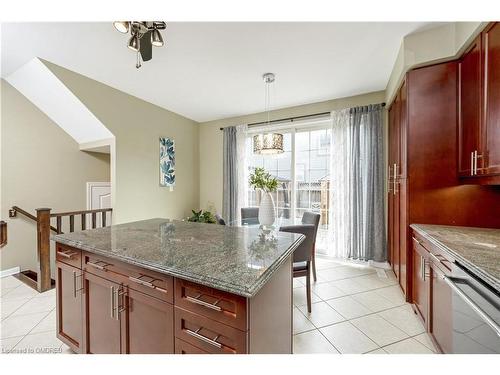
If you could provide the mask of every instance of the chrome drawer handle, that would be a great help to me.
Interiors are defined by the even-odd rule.
[[[141,279],[144,275],[142,275],[138,278],[130,276],[128,277],[130,281],[132,281],[139,284],[147,287],[152,288],[154,289],[155,287],[152,283]],[[153,282],[156,279],[152,279]]]
[[[216,311],[222,311],[222,309],[221,307],[216,305],[220,300],[218,300],[213,304],[208,303],[199,299],[202,296],[200,295],[195,298],[190,296],[186,296],[185,298],[189,301],[196,304],[212,309]]]
[[[95,263],[88,261],[86,264],[100,270],[107,271],[106,267],[110,265],[104,262],[100,261],[96,263]],[[104,265],[101,265],[97,263],[104,263]]]
[[[129,280],[141,285],[145,286],[158,291],[166,294],[168,293],[166,289],[153,285],[152,282],[160,279],[153,279],[152,277],[150,282],[141,279],[145,276],[148,277],[150,276],[142,275],[141,276],[137,278],[136,277],[128,276]]]
[[[207,343],[220,349],[222,348],[222,344],[216,341],[219,337],[219,335],[214,338],[216,339],[210,339],[198,333],[201,329],[200,327],[197,331],[193,331],[188,329],[185,329],[186,333],[198,339]]]
[[[64,257],[69,259],[73,257],[72,256],[76,255],[77,253],[69,251],[64,252],[60,251],[57,251],[57,255]]]
[[[429,254],[433,259],[439,263],[442,263],[442,260],[437,257],[437,256],[430,252],[429,253]]]
[[[420,245],[422,245],[422,244],[418,239],[413,236],[412,235],[412,239]]]

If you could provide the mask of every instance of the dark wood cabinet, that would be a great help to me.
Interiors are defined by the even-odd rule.
[[[484,83],[485,87],[484,92],[485,97],[484,102],[484,123],[483,138],[484,142],[483,161],[483,175],[500,175],[500,22],[495,22],[488,26],[482,34],[483,38],[484,62]],[[500,184],[500,176],[496,183]]]
[[[82,326],[81,279],[81,269],[60,262],[56,262],[56,281],[57,289],[56,297],[57,315],[56,319],[57,329],[57,337],[71,348],[75,352],[81,352]]]
[[[481,36],[478,36],[473,43],[464,54],[458,64],[459,68],[459,133],[458,166],[460,176],[470,176],[474,175],[474,170],[475,152],[481,149],[481,99],[482,95],[481,90],[482,86],[481,81]]]
[[[173,305],[149,296],[128,288],[124,294],[124,310],[122,313],[122,352],[133,354],[174,354],[174,349]]]
[[[500,23],[495,22],[488,25],[469,47],[459,61],[459,104],[458,108],[459,116],[458,130],[459,135],[458,160],[458,172],[465,184],[500,184]]]
[[[121,332],[123,300],[123,290],[121,286],[113,282],[87,272],[85,272],[83,277],[84,315],[85,339],[84,353],[105,354],[117,354],[121,353]]]
[[[125,353],[129,354],[180,354],[223,353],[231,354],[284,353],[290,354],[292,350],[292,260],[291,255],[271,277],[255,296],[248,298],[153,271],[113,258],[101,256],[57,243],[56,248],[61,252],[58,257],[81,268],[57,261],[57,295],[58,337],[78,353],[113,354]]]
[[[388,171],[388,240],[391,265],[403,291],[407,290],[406,269],[406,232],[407,228],[406,219],[406,175],[407,171],[406,162],[406,145],[407,103],[406,80],[398,93],[393,104],[389,110],[389,138]]]
[[[415,235],[412,236],[413,250],[413,286],[412,290],[413,298],[413,302],[418,314],[426,326],[428,323],[428,318],[429,314],[428,310],[430,306],[429,300],[430,296],[430,271],[428,251],[423,247],[419,239]]]

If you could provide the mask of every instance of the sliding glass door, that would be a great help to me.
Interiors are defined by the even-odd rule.
[[[255,155],[253,152],[253,144],[252,137],[247,138],[246,150],[247,156],[247,163],[250,174],[254,169],[259,167],[263,168],[274,177],[278,179],[278,190],[273,195],[278,217],[292,218],[292,133],[283,133],[284,137],[284,153],[277,155]],[[260,205],[260,192],[255,192],[252,188],[248,187],[248,206],[252,207]]]
[[[247,163],[250,174],[257,167],[262,167],[279,180],[279,188],[273,197],[276,205],[277,215],[280,217],[300,219],[305,211],[309,211],[321,214],[320,225],[316,246],[317,252],[322,253],[327,253],[328,245],[329,206],[330,194],[330,163],[331,131],[328,125],[312,130],[305,128],[291,128],[286,130],[280,129],[280,133],[284,134],[284,153],[277,155],[254,155],[252,137],[247,138]],[[249,187],[248,194],[248,206],[258,206],[260,202],[260,195]]]

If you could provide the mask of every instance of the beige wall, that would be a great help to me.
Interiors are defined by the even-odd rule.
[[[47,66],[115,136],[115,150],[112,146],[112,173],[114,224],[156,217],[182,218],[188,215],[191,209],[198,207],[199,197],[199,184],[198,123],[118,90],[56,65],[43,61]],[[159,136],[174,137],[176,149],[176,184],[172,192],[167,188],[159,186],[159,167],[158,163],[159,151],[158,140]]]
[[[16,205],[34,214],[36,208],[47,207],[60,211],[86,209],[86,182],[109,181],[110,175],[109,155],[80,151],[77,143],[19,92],[2,79],[1,86],[1,216],[8,224],[8,244],[0,250],[0,269],[4,270],[19,266],[23,269],[36,269],[36,224],[20,215],[14,219],[8,219],[8,211],[11,206]]]
[[[223,137],[219,127],[223,127],[264,121],[268,118],[265,112],[255,114],[201,123],[199,127],[199,164],[200,196],[199,200],[201,208],[206,208],[213,205],[220,213],[222,209],[222,185],[223,173],[222,169],[223,147]],[[384,101],[385,97],[385,91],[377,92],[305,105],[276,110],[271,112],[270,119],[279,119],[325,112],[356,106],[380,103]]]
[[[421,66],[452,60],[458,58],[470,42],[477,36],[487,23],[483,22],[451,22],[438,27],[409,35],[403,38],[400,49],[388,82],[386,89],[386,96],[385,101],[390,104],[399,88],[404,76],[408,70]]]

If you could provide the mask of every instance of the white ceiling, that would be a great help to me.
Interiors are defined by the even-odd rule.
[[[126,47],[127,36],[116,31],[110,23],[2,23],[1,75],[5,78],[34,57],[42,58],[197,121],[205,121],[259,112],[264,110],[264,85],[260,76],[267,71],[277,74],[271,97],[271,108],[280,108],[343,97],[385,89],[403,37],[408,34],[434,25],[425,22],[373,23],[334,22],[330,23],[168,23],[163,35],[166,43],[163,48],[154,48],[152,60],[144,63],[138,71],[135,67],[135,54]]]

